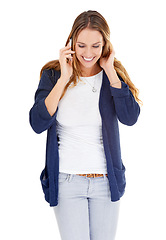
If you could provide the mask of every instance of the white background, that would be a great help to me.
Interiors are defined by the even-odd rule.
[[[59,58],[59,48],[63,48],[71,29],[74,19],[82,12],[86,10],[98,10],[106,19],[111,29],[111,40],[115,50],[117,59],[124,65],[136,87],[140,89],[140,97],[144,104],[138,121],[134,126],[130,127],[120,124],[120,131],[123,161],[126,167],[126,176],[127,182],[126,191],[121,201],[121,205],[118,229],[116,239],[138,240],[156,239],[165,240],[166,190],[165,164],[166,160],[165,151],[165,136],[166,132],[165,123],[166,119],[165,100],[165,80],[166,39],[165,26],[166,18],[164,1],[143,0],[137,1],[128,0],[76,1],[35,0],[23,1],[19,0],[11,1],[6,0],[1,3],[0,9],[1,37],[0,52],[1,64],[0,79],[1,95],[1,159],[1,194],[0,201],[1,235],[3,240],[14,239],[20,240],[39,239],[60,239],[56,221],[53,210],[44,199],[39,179],[40,174],[45,165],[45,154],[46,132],[39,135],[33,132],[29,124],[29,111],[33,104],[35,92],[38,86],[40,69],[46,62]]]

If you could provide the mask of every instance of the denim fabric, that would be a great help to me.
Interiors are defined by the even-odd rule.
[[[74,174],[60,173],[59,174],[59,202],[57,206],[53,207],[55,214],[60,234],[62,240],[114,240],[116,232],[118,220],[120,200],[112,203],[110,193],[109,182],[107,176],[93,178],[89,178],[86,176],[81,176]]]

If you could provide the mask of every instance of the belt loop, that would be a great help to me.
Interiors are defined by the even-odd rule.
[[[104,175],[104,180],[106,180],[106,174],[102,174]]]
[[[68,178],[67,176],[68,180],[69,183],[72,179],[73,174],[72,176],[72,174],[68,174]]]

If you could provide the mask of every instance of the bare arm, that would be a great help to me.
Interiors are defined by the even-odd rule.
[[[115,53],[114,49],[113,49],[108,58],[101,58],[100,61],[100,65],[104,70],[107,75],[110,82],[110,85],[115,88],[119,88],[120,90],[121,86],[121,81],[120,81],[116,72],[114,68],[114,59]]]
[[[67,80],[66,78],[62,77],[60,77],[57,81],[57,82],[54,87],[45,100],[45,104],[50,115],[53,116],[56,111],[59,101],[60,98],[62,94],[66,84]]]
[[[110,82],[110,85],[113,87],[117,88],[121,88],[121,81],[120,81],[116,72],[114,68],[115,67],[110,67],[110,68],[105,70],[106,73]]]
[[[75,53],[75,51],[73,51],[72,52],[71,47],[69,42],[68,45],[60,50],[59,56],[59,60],[61,67],[61,76],[58,80],[56,84],[45,100],[45,104],[50,115],[53,116],[56,111],[59,101],[60,98],[62,94],[66,84],[68,80],[72,74],[73,71],[72,64],[73,57],[70,55]],[[69,59],[69,61],[66,60]]]

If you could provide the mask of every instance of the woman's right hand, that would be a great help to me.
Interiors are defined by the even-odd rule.
[[[61,49],[60,50],[59,55],[59,59],[61,70],[61,77],[65,78],[67,80],[70,78],[73,72],[72,61],[73,61],[73,57],[70,55],[75,53],[75,51],[72,51],[71,48],[70,43],[68,43],[67,46]]]

